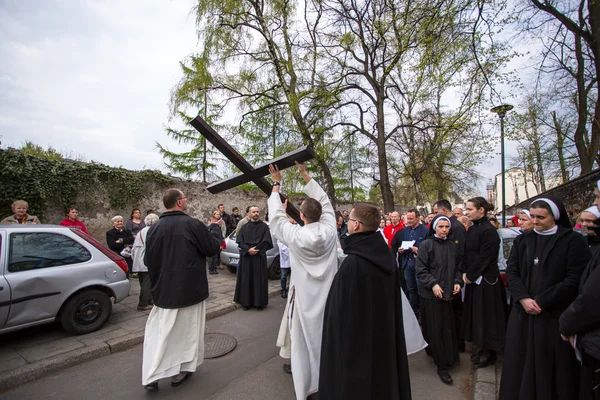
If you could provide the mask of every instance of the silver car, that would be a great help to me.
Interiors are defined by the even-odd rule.
[[[126,276],[127,265],[125,260],[79,229],[52,225],[0,225],[0,334],[40,324],[59,321],[65,330],[74,334],[83,334],[99,330],[109,319],[112,309],[112,300],[116,303],[126,298],[130,290],[130,283]]]
[[[236,273],[240,258],[238,245],[236,241],[235,231],[222,241],[220,257],[221,263],[226,266],[231,273]],[[280,279],[280,263],[279,248],[274,237],[272,237],[273,241],[273,248],[268,250],[266,254],[267,258],[268,278],[274,280],[276,279]]]

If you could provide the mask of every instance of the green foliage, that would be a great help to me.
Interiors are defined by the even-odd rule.
[[[26,141],[22,146],[20,150],[24,155],[28,155],[46,159],[51,160],[58,161],[63,159],[62,154],[51,147],[45,149],[41,146],[34,143],[30,141]]]
[[[109,203],[112,208],[121,208],[128,204],[134,204],[140,201],[145,193],[146,183],[151,182],[165,184],[172,183],[173,179],[151,170],[139,171],[132,171],[121,168],[114,168],[101,164],[76,162],[56,157],[56,152],[39,151],[39,146],[31,145],[24,149],[0,150],[0,188],[0,209],[5,217],[11,214],[10,207],[13,201],[19,199],[27,200],[29,207],[29,213],[43,219],[43,212],[48,204],[58,203],[66,210],[69,206],[76,205],[80,199],[90,198],[96,202],[100,199],[93,199],[93,194],[97,193],[98,186],[102,185],[107,189]],[[37,149],[34,154],[30,149]]]

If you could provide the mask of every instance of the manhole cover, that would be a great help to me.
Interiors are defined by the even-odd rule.
[[[204,337],[205,345],[205,353],[204,358],[217,358],[229,353],[235,349],[237,345],[237,340],[233,337],[229,335],[225,334],[217,333],[206,333]]]

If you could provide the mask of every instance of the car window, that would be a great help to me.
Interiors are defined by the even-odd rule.
[[[8,271],[13,272],[17,272],[43,268],[47,268],[84,262],[91,259],[91,255],[87,249],[72,239],[62,234],[47,232],[31,232],[27,233],[12,233],[10,236],[10,253]]]

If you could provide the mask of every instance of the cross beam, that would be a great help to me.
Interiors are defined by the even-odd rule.
[[[269,164],[276,164],[280,170],[296,165],[294,161],[303,162],[314,158],[314,153],[312,149],[306,146],[300,148],[261,165],[255,168],[249,163],[207,123],[200,117],[198,116],[189,122],[198,131],[218,150],[239,169],[241,173],[227,179],[208,185],[207,190],[211,193],[216,194],[244,183],[252,181],[268,196],[271,194],[272,189],[271,184],[263,177],[269,174],[268,169]],[[286,211],[297,223],[302,224],[299,211],[289,202]],[[280,194],[282,201],[284,201],[284,196]]]

